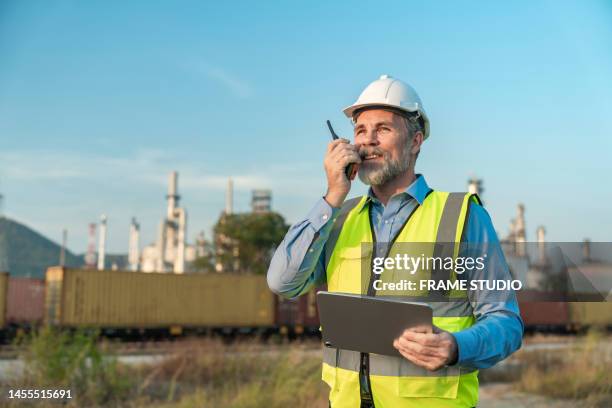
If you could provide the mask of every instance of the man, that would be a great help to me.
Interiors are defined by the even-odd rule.
[[[370,276],[367,287],[363,287],[361,274],[363,262],[370,262],[372,256],[378,257],[401,252],[401,244],[407,242],[430,243],[429,255],[442,255],[449,245],[464,255],[474,248],[487,259],[485,268],[472,274],[468,279],[506,280],[511,278],[489,216],[476,196],[464,193],[448,193],[432,190],[421,174],[415,174],[415,163],[424,140],[429,136],[429,121],[419,97],[411,87],[396,79],[383,75],[364,90],[356,102],[343,111],[354,122],[354,145],[343,139],[330,142],[323,162],[327,177],[327,191],[305,219],[293,225],[276,251],[268,271],[268,284],[274,292],[287,297],[296,297],[326,282],[329,291],[380,295],[373,287],[374,275]],[[324,348],[323,380],[330,386],[330,406],[334,408],[445,407],[474,407],[478,401],[477,369],[491,366],[505,358],[520,347],[523,327],[514,293],[505,293],[503,298],[477,288],[464,291],[432,291],[424,296],[434,310],[433,331],[422,328],[407,329],[393,344],[401,356],[395,357]],[[345,201],[351,186],[344,169],[351,163],[358,165],[359,180],[370,186],[367,196]],[[434,268],[420,273],[429,273],[432,279],[443,279],[445,274]],[[364,255],[363,243],[372,243],[372,253]],[[458,280],[455,272],[447,276],[447,281]]]

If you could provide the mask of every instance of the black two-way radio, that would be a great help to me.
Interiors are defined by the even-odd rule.
[[[354,179],[357,173],[358,167],[355,163],[349,163],[345,169],[345,173],[346,177],[350,180]],[[335,132],[329,120],[327,120],[327,125],[329,129],[333,140],[335,140],[339,139],[339,137]]]

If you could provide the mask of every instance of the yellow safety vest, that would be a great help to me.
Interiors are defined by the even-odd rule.
[[[416,407],[475,407],[478,401],[478,374],[476,369],[457,366],[451,366],[432,372],[413,364],[403,357],[386,356],[370,353],[368,367],[370,387],[376,408]],[[327,243],[325,256],[328,291],[362,294],[364,289],[362,265],[371,265],[371,251],[367,250],[374,241],[370,223],[369,208],[365,196],[345,202],[335,223]],[[400,243],[433,243],[427,246],[433,252],[436,243],[451,243],[453,257],[457,256],[469,207],[470,200],[480,204],[478,197],[467,193],[452,193],[431,191],[421,204],[412,213],[394,241],[387,256],[392,257]],[[360,387],[359,376],[361,353],[353,351],[328,347],[324,347],[322,378],[331,388],[329,397],[332,408],[360,408]],[[446,294],[448,301],[427,301],[433,308],[433,324],[449,332],[464,330],[474,324],[473,310],[465,292],[453,291]],[[450,279],[457,278],[452,271]],[[385,295],[381,291],[375,295]],[[380,276],[385,277],[386,271]]]

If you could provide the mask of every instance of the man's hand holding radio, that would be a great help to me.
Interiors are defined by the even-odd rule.
[[[360,163],[361,159],[356,146],[351,144],[345,139],[337,139],[329,143],[324,161],[324,166],[327,177],[328,187],[325,199],[330,205],[337,208],[341,206],[350,190],[351,184],[345,173],[346,167],[351,163]]]

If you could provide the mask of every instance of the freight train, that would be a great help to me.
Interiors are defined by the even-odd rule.
[[[196,334],[217,334],[227,336],[243,334],[257,334],[264,337],[277,333],[291,337],[319,334],[319,322],[316,304],[316,290],[295,299],[285,299],[275,295],[269,290],[264,276],[232,274],[177,274],[87,270],[58,267],[47,269],[46,280],[10,277],[5,273],[0,274],[0,325],[5,341],[19,332],[43,324],[70,329],[82,327],[100,329],[105,335],[131,339]],[[612,302],[564,302],[553,300],[547,301],[539,292],[523,291],[519,293],[519,303],[526,331],[544,331],[573,332],[595,326],[612,327]]]
[[[0,272],[0,333],[4,341],[10,341],[17,333],[45,324],[67,329],[84,328],[100,329],[105,336],[129,339],[160,338],[193,334],[218,334],[224,336],[255,334],[265,337],[277,333],[289,337],[319,335],[319,322],[316,304],[316,290],[296,299],[286,299],[275,295],[269,290],[264,276],[233,274],[174,274],[92,270],[52,267],[47,270],[45,280],[13,277]]]

